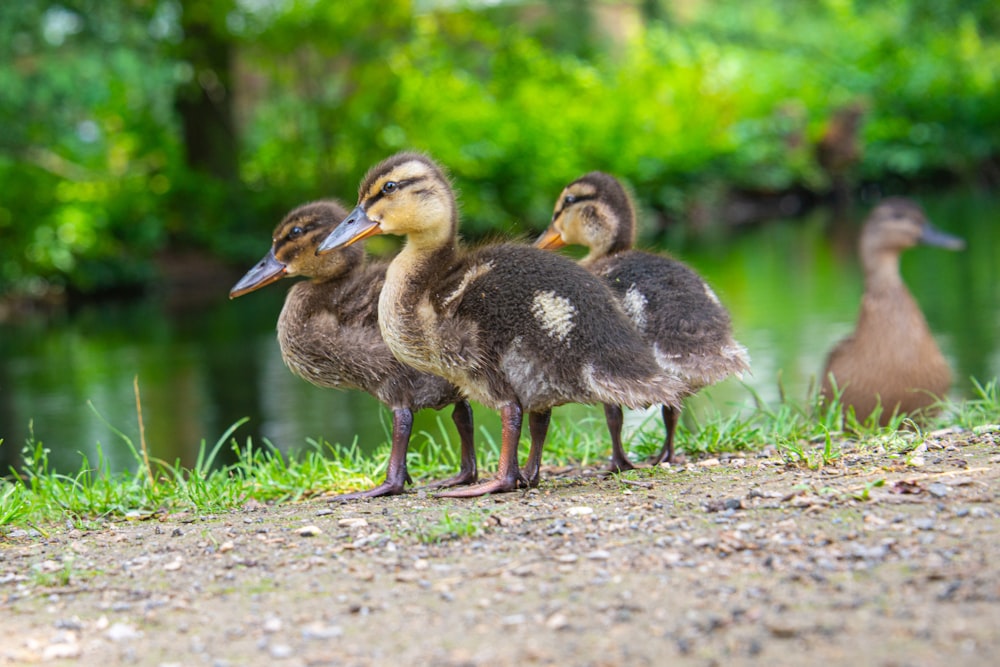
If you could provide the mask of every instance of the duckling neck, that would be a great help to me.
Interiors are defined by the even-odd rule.
[[[458,252],[456,241],[453,237],[445,244],[428,246],[410,239],[388,268],[378,307],[379,323],[383,338],[388,346],[398,358],[421,370],[429,370],[433,368],[428,341],[433,339],[437,318],[431,301],[433,287],[445,276],[456,260]]]
[[[632,249],[634,242],[634,222],[626,222],[618,227],[614,236],[605,238],[604,242],[591,245],[590,249],[587,255],[579,261],[580,265],[588,268],[600,260]]]

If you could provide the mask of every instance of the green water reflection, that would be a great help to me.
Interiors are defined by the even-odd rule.
[[[231,302],[224,290],[199,311],[171,312],[156,299],[136,304],[89,307],[69,316],[4,323],[0,336],[0,467],[15,464],[32,427],[35,438],[50,448],[57,469],[77,470],[82,452],[94,461],[99,445],[115,469],[131,468],[135,462],[114,429],[139,442],[132,378],[139,377],[147,441],[154,456],[191,465],[201,439],[213,442],[233,423],[246,416],[251,421],[236,432],[238,440],[266,438],[284,451],[301,447],[311,438],[371,448],[387,440],[386,411],[365,394],[317,389],[291,375],[281,361],[273,331],[285,290],[279,285]],[[743,380],[769,401],[779,400],[779,380],[789,398],[803,399],[820,371],[827,350],[852,328],[863,286],[851,239],[831,239],[827,212],[821,210],[800,221],[775,221],[741,232],[721,244],[684,251],[683,258],[707,277],[731,310],[738,338],[750,349],[754,375]],[[969,248],[960,254],[920,247],[905,254],[901,270],[955,371],[954,396],[970,394],[970,377],[989,379],[1000,373],[1000,293],[996,258],[1000,257],[1000,238],[995,220],[999,200],[983,195],[951,194],[919,198],[936,224],[967,239]],[[730,380],[710,390],[690,406],[694,411],[709,402],[728,411],[752,404],[750,394],[738,381]],[[418,416],[415,431],[439,432],[439,422],[451,429],[449,414],[426,411]],[[498,438],[499,422],[494,414],[477,408],[477,422]],[[561,408],[554,419],[576,419],[597,411],[585,408]]]

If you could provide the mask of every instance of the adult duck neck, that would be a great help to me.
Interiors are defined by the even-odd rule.
[[[871,293],[883,293],[897,290],[904,287],[899,268],[900,257],[898,252],[884,251],[866,253],[864,258],[865,276],[865,291]]]

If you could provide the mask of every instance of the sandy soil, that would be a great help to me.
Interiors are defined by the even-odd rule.
[[[1000,649],[1000,426],[970,432],[938,432],[904,456],[849,449],[838,465],[817,470],[787,465],[772,452],[643,471],[631,482],[582,471],[549,470],[539,490],[468,501],[439,500],[418,491],[399,497],[333,506],[322,499],[272,508],[253,503],[239,511],[211,516],[169,515],[134,521],[108,521],[91,530],[49,525],[45,534],[15,529],[0,538],[0,664],[41,663],[97,665],[596,665],[731,664],[993,665]]]

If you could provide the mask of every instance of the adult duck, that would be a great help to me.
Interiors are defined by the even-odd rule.
[[[406,236],[405,246],[390,264],[379,302],[379,323],[385,341],[399,359],[421,370],[443,376],[461,389],[468,397],[502,413],[502,442],[497,476],[488,482],[438,495],[460,497],[511,491],[522,485],[537,485],[542,450],[552,407],[570,402],[623,404],[632,407],[678,403],[682,385],[678,379],[662,371],[604,283],[570,260],[523,244],[499,243],[466,250],[457,241],[459,217],[454,191],[442,168],[426,155],[406,152],[390,157],[370,170],[360,185],[358,206],[320,246],[320,253],[380,233]],[[518,466],[518,443],[524,411],[528,412],[532,445],[523,475]]]
[[[440,409],[454,404],[452,416],[461,441],[461,468],[458,475],[437,485],[450,486],[475,482],[477,478],[471,407],[456,387],[437,375],[425,374],[399,362],[382,340],[378,323],[378,298],[384,282],[388,261],[369,261],[360,245],[317,256],[318,245],[348,213],[340,203],[328,200],[305,204],[288,213],[275,229],[270,252],[231,289],[230,298],[241,296],[285,277],[301,276],[309,279],[291,286],[277,322],[278,340],[284,362],[293,373],[317,386],[340,389],[357,389],[369,393],[393,411],[391,450],[384,482],[371,489],[334,497],[335,501],[400,494],[410,479],[405,465],[414,412],[424,408]]]
[[[635,209],[628,192],[616,178],[603,172],[591,172],[566,185],[557,200],[550,225],[535,244],[542,248],[553,249],[573,244],[587,247],[588,253],[579,263],[606,281],[663,369],[680,376],[684,383],[685,396],[727,377],[749,371],[749,359],[746,349],[734,340],[730,315],[707,283],[692,269],[672,257],[634,249],[636,230]],[[618,470],[633,468],[621,445],[622,408],[615,404],[606,404],[604,408],[612,442],[612,468]],[[679,408],[665,403],[661,410],[666,433],[663,445],[654,462],[672,461]]]
[[[957,250],[964,248],[964,241],[932,227],[920,205],[906,198],[888,198],[875,207],[863,226],[859,243],[859,253],[865,276],[865,286],[856,327],[852,334],[837,344],[829,354],[823,374],[821,393],[824,399],[831,400],[838,390],[844,410],[852,407],[859,421],[864,422],[880,407],[878,422],[884,426],[898,413],[925,413],[946,393],[951,381],[951,371],[932,335],[921,310],[904,283],[899,271],[900,254],[917,243]]]

